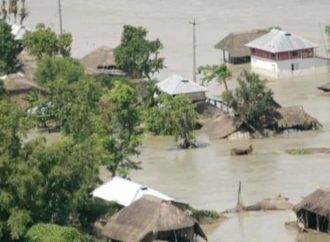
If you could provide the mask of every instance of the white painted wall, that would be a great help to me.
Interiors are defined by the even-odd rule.
[[[310,58],[306,58],[302,59],[300,58],[288,60],[271,60],[264,58],[255,56],[251,56],[251,70],[261,75],[266,76],[272,78],[278,78],[285,77],[298,76],[319,73],[324,73],[329,71],[328,60],[324,58],[316,57]],[[291,64],[295,64],[294,65],[299,68],[293,71],[291,71]]]

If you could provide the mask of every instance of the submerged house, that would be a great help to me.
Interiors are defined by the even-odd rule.
[[[145,195],[150,195],[168,201],[174,201],[175,199],[168,196],[148,187],[128,180],[120,177],[113,177],[111,180],[98,187],[92,192],[92,196],[102,199],[109,202],[115,202],[123,206],[128,206],[135,201],[139,199]]]
[[[152,196],[144,196],[127,207],[121,210],[110,218],[103,229],[102,233],[109,241],[116,242],[151,242],[156,240],[176,242],[192,242],[197,241],[197,236],[207,240],[207,238],[197,221],[182,210],[177,207],[170,201],[163,200]]]
[[[328,61],[326,58],[318,57],[316,54],[316,49],[318,45],[291,33],[282,30],[274,29],[268,33],[246,44],[246,46],[250,48],[251,52],[251,70],[259,74],[273,78],[297,76],[305,74],[311,74],[324,72],[328,72]]]
[[[238,64],[250,62],[250,49],[247,47],[245,45],[255,39],[263,35],[268,31],[264,30],[251,30],[253,31],[236,32],[228,34],[227,36],[215,45],[215,48],[220,50],[222,51],[223,61],[224,63],[228,62],[234,64]]]
[[[304,229],[310,229],[326,233],[330,233],[330,189],[326,189],[318,189],[306,197],[299,203],[295,205],[293,209],[297,216],[298,222],[303,224]]]
[[[114,53],[112,48],[106,46],[102,46],[94,50],[79,60],[80,63],[88,74],[98,74],[119,75],[126,75],[123,71],[119,69],[115,61]]]
[[[178,75],[173,75],[157,83],[157,87],[160,91],[168,94],[174,96],[179,95],[183,95],[187,96],[190,100],[194,102],[197,101],[202,101],[206,99],[206,95],[207,89],[204,87],[190,80],[184,78]]]

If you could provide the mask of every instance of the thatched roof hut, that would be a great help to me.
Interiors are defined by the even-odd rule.
[[[320,122],[315,118],[311,116],[305,112],[302,106],[291,106],[289,107],[284,107],[276,109],[276,110],[273,115],[274,121],[277,128],[282,130],[285,129],[301,129],[305,130],[309,129],[318,128],[322,126]]]
[[[298,220],[303,223],[305,228],[307,228],[329,233],[330,233],[330,189],[326,188],[320,188],[315,191],[304,198],[301,202],[294,206],[293,210],[297,215]]]
[[[150,242],[157,239],[162,240],[173,241],[192,242],[195,235],[198,235],[207,240],[207,238],[197,221],[184,212],[169,201],[161,200],[158,198],[150,196],[145,196],[113,215],[105,226],[102,233],[105,236],[113,241],[134,242]]]
[[[226,138],[235,132],[242,126],[243,122],[237,119],[236,118],[223,113],[224,114],[216,115],[214,119],[211,120],[204,125],[202,129],[209,137],[211,139],[219,139]]]
[[[226,61],[226,57],[225,52],[229,53],[228,54],[228,60],[230,63],[237,64],[247,62],[249,62],[251,53],[249,48],[244,45],[247,44],[247,43],[263,35],[268,32],[265,30],[250,30],[252,31],[238,32],[228,34],[225,38],[215,45],[215,48],[223,51],[224,59],[225,63]]]
[[[120,75],[124,75],[124,73],[118,69],[117,65],[115,61],[114,53],[112,48],[106,46],[102,46],[94,50],[85,56],[79,61],[80,63],[88,74],[101,74]]]

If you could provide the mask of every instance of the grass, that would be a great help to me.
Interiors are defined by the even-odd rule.
[[[295,148],[291,149],[288,149],[286,152],[291,155],[302,155],[306,154],[306,150],[302,148]]]
[[[199,209],[195,209],[191,207],[189,209],[191,212],[191,216],[196,219],[198,220],[202,218],[206,218],[219,219],[221,217],[219,213],[217,211],[211,210]]]

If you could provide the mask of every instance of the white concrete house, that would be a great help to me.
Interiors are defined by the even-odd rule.
[[[205,94],[207,90],[206,88],[194,82],[175,74],[157,83],[157,86],[159,90],[173,96],[178,95],[185,95],[193,101],[199,101],[207,99]]]
[[[257,73],[268,77],[275,78],[298,76],[307,74],[311,74],[327,72],[329,70],[328,65],[328,59],[316,56],[316,49],[318,45],[312,42],[306,40],[298,36],[282,30],[274,29],[268,33],[246,44],[246,46],[250,48],[251,52],[251,70]]]

